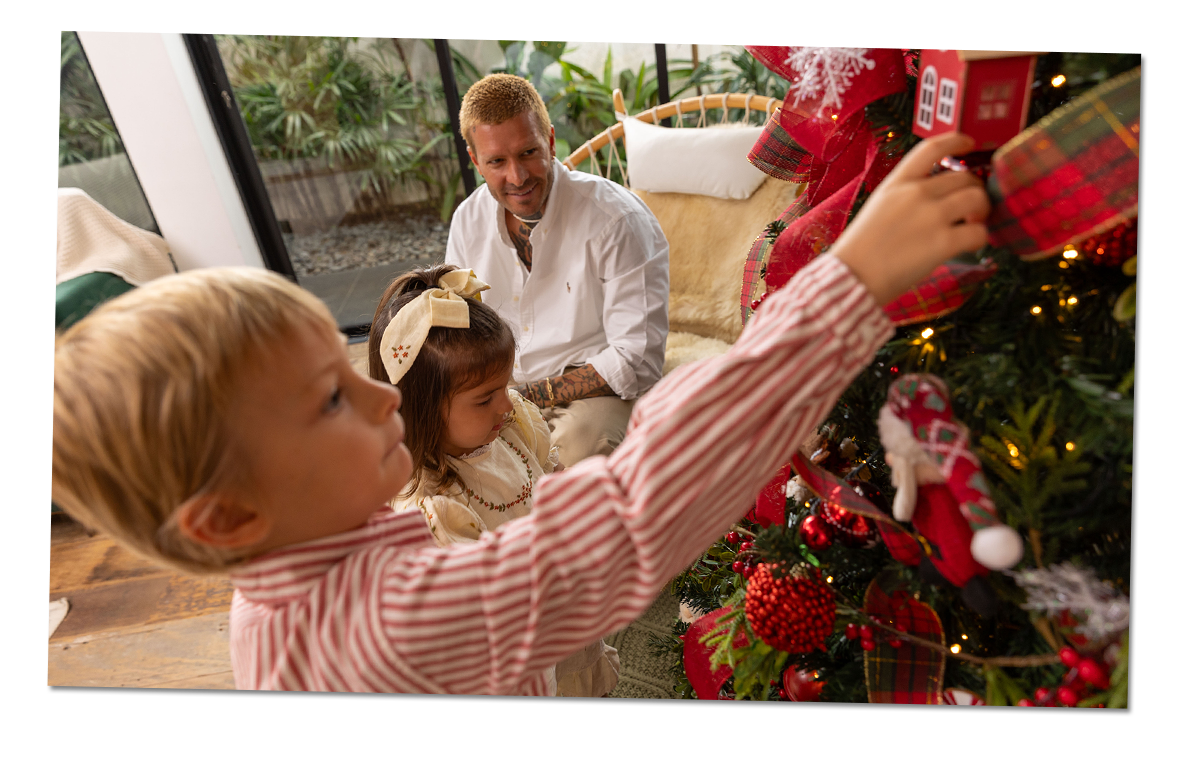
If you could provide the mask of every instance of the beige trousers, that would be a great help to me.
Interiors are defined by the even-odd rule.
[[[542,414],[550,429],[552,443],[557,449],[561,463],[567,467],[593,455],[609,455],[623,440],[635,400],[624,400],[616,396],[603,396],[576,400],[572,402],[544,409]]]

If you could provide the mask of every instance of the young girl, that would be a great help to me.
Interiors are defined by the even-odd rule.
[[[442,264],[430,269],[408,272],[393,281],[382,296],[372,323],[369,345],[369,377],[397,385],[404,396],[405,440],[414,465],[411,480],[392,503],[394,510],[421,509],[439,546],[478,541],[481,534],[531,512],[534,487],[543,475],[561,469],[547,426],[537,407],[509,388],[516,344],[508,325],[479,298],[487,287],[468,270]],[[557,693],[569,697],[596,697],[608,694],[618,682],[618,652],[599,640],[561,662],[556,668]]]

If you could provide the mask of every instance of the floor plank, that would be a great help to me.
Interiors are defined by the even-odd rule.
[[[229,653],[229,619],[226,612],[155,624],[151,626],[106,633],[93,633],[69,640],[56,640],[49,645],[49,686],[127,687],[191,689],[234,689]]]
[[[50,592],[54,594],[93,585],[150,577],[170,576],[170,572],[122,549],[104,536],[87,537],[61,542],[53,549],[51,567]]]
[[[111,584],[105,584],[62,590],[51,595],[55,598],[64,597],[69,601],[70,611],[54,635],[53,641],[61,641],[87,634],[120,630],[193,617],[229,610],[233,589],[229,580],[221,578],[203,578],[164,574]]]

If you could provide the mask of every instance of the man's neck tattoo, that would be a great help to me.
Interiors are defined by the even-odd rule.
[[[513,228],[508,230],[512,242],[516,249],[519,258],[529,273],[532,268],[532,247],[530,243],[530,237],[534,223],[528,223],[517,218],[517,222],[513,224]]]

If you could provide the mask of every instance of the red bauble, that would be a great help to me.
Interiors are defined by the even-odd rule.
[[[1059,654],[1060,660],[1066,667],[1070,668],[1075,667],[1080,660],[1080,657],[1076,650],[1068,646],[1066,646],[1060,649]]]
[[[800,524],[800,536],[809,549],[816,551],[821,551],[829,548],[833,540],[833,532],[829,524],[817,515],[809,513]]]
[[[729,531],[725,536],[726,541],[731,544],[736,544],[740,541],[741,537],[739,533],[735,531]]]
[[[833,591],[819,579],[819,571],[806,567],[800,567],[795,571],[776,577],[772,565],[760,562],[755,568],[747,587],[745,602],[745,614],[755,634],[767,644],[785,652],[799,653],[825,649],[825,638],[832,633],[836,617],[836,606]]]
[[[1101,689],[1107,689],[1109,685],[1109,677],[1107,672],[1103,666],[1097,661],[1091,658],[1084,658],[1077,663],[1076,668],[1078,675],[1087,682]]]
[[[842,543],[850,547],[873,547],[877,542],[878,534],[873,520],[862,515],[855,513],[826,500],[822,500],[820,514],[823,519],[834,529],[837,536]]]
[[[798,670],[794,665],[784,670],[782,679],[783,685],[781,691],[787,699],[800,702],[810,702],[818,699],[824,686],[824,682],[816,680],[814,671],[804,670]]]
[[[1096,265],[1119,266],[1137,253],[1137,218],[1117,225],[1105,232],[1088,238],[1081,244],[1079,252],[1083,258]]]
[[[1059,702],[1067,706],[1075,706],[1080,700],[1079,694],[1069,686],[1060,686],[1056,692],[1056,696]]]

